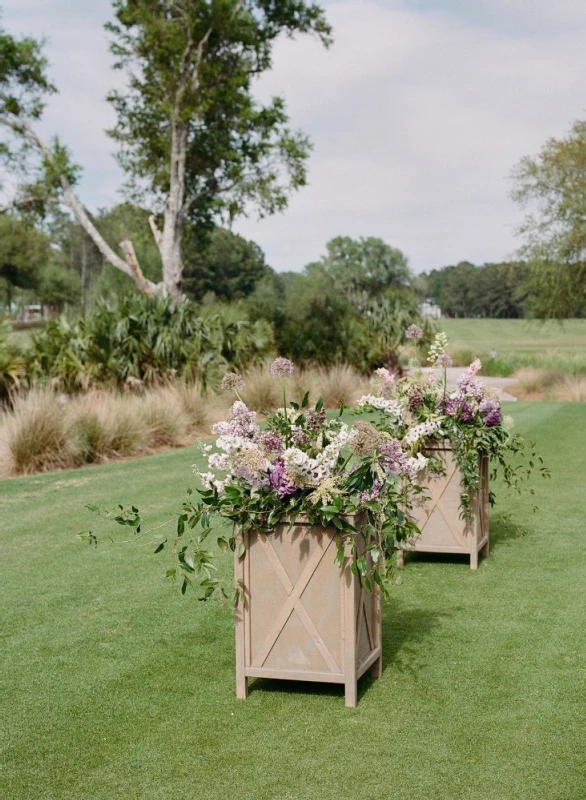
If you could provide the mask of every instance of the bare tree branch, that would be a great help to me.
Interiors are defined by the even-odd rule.
[[[26,121],[20,118],[14,121],[8,117],[1,116],[0,122],[22,136],[40,152],[45,160],[55,172],[61,186],[65,203],[75,215],[82,227],[108,262],[134,280],[141,291],[152,296],[157,293],[157,285],[145,277],[136,258],[134,248],[130,245],[133,255],[132,264],[127,254],[126,261],[116,254],[104,239],[91,220],[73,190],[67,178],[60,170],[50,149]]]

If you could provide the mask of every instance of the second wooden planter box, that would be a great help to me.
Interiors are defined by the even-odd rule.
[[[489,516],[488,457],[479,455],[480,465],[480,489],[471,499],[472,520],[468,521],[461,517],[460,496],[462,489],[462,475],[455,461],[452,450],[448,443],[438,443],[429,444],[424,454],[442,459],[445,474],[438,476],[430,475],[423,483],[428,499],[417,502],[411,515],[422,533],[407,541],[401,543],[397,555],[397,566],[404,566],[404,551],[438,553],[468,554],[470,558],[470,568],[474,570],[478,568],[478,553],[487,556],[489,552]]]
[[[381,675],[381,610],[378,586],[372,594],[363,589],[360,580],[351,573],[351,558],[346,557],[341,569],[336,562],[338,530],[300,522],[290,529],[287,524],[277,525],[273,534],[250,532],[239,535],[244,544],[243,557],[235,556],[235,578],[244,592],[236,610],[236,677],[238,698],[247,698],[250,677],[338,683],[344,684],[346,705],[352,707],[357,703],[357,679],[370,668],[375,678]]]

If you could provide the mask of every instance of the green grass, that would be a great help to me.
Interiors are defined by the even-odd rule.
[[[469,363],[472,358],[479,356],[483,359],[484,375],[510,375],[518,369],[526,366],[555,370],[572,375],[586,374],[586,319],[573,319],[564,321],[561,325],[555,322],[542,323],[528,320],[486,319],[443,319],[437,322],[439,328],[447,333],[450,343],[450,352],[456,356],[458,363]],[[493,361],[488,360],[488,353],[494,349],[498,355]]]
[[[523,537],[497,513],[492,516],[493,554],[472,574],[463,558],[412,558],[384,613],[384,672],[381,680],[362,679],[358,709],[345,709],[341,687],[256,681],[246,703],[234,698],[233,628],[230,612],[179,593],[162,579],[166,557],[149,555],[149,547],[101,546],[94,551],[76,540],[76,532],[94,520],[82,507],[87,500],[103,504],[135,500],[154,521],[162,521],[189,484],[194,450],[173,451],[147,459],[0,483],[4,633],[2,681],[5,796],[11,800],[194,800],[341,800],[391,797],[395,800],[584,800],[586,780],[586,638],[584,634],[586,574],[584,404],[515,404],[512,408],[520,430],[536,440],[551,469],[553,480],[537,482],[541,512],[529,517],[530,498],[507,500],[501,508],[528,525]]]

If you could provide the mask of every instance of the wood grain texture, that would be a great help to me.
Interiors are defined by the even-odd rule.
[[[488,457],[479,456],[481,487],[471,498],[472,519],[468,521],[460,517],[460,495],[462,491],[462,476],[449,445],[432,445],[424,455],[439,458],[443,461],[445,474],[440,476],[429,475],[423,484],[428,498],[415,504],[412,514],[416,523],[420,529],[420,534],[400,544],[400,549],[397,554],[397,566],[404,566],[404,551],[420,552],[466,554],[470,556],[470,568],[474,570],[478,568],[478,552],[488,556],[489,548],[488,472]]]
[[[338,531],[334,528],[325,528],[301,522],[290,528],[286,524],[277,525],[272,535],[251,531],[245,535],[245,552],[242,558],[235,557],[235,575],[243,584],[242,598],[236,610],[236,655],[237,697],[247,697],[247,681],[249,677],[259,677],[344,683],[346,706],[356,706],[358,677],[370,667],[377,678],[381,673],[381,613],[379,588],[372,594],[364,590],[358,577],[352,574],[349,552],[341,569],[336,562]]]

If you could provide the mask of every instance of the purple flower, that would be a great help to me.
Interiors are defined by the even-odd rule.
[[[474,409],[472,405],[467,401],[463,401],[460,407],[460,417],[462,421],[467,422],[472,421],[474,414]]]
[[[409,392],[408,397],[408,405],[409,411],[413,412],[419,409],[423,406],[424,402],[422,394],[420,393],[418,389],[414,388]]]
[[[461,393],[472,397],[477,400],[481,400],[484,395],[485,389],[484,385],[480,379],[473,377],[470,373],[466,371],[457,379],[458,387]]]
[[[306,424],[309,430],[313,431],[317,431],[322,427],[326,420],[326,413],[325,409],[319,410],[321,411],[311,410],[307,411],[305,415],[306,417]]]
[[[269,430],[261,433],[257,436],[257,441],[266,454],[276,454],[282,452],[284,445],[284,438],[281,434],[274,431]]]
[[[294,366],[293,362],[285,358],[279,357],[272,362],[270,369],[271,375],[275,378],[283,378],[292,376],[294,370]]]
[[[309,444],[309,437],[307,433],[298,427],[293,427],[291,439],[293,444],[296,446],[304,446]]]
[[[396,475],[411,475],[411,470],[408,461],[408,457],[402,449],[400,443],[397,439],[393,439],[380,445],[379,450],[381,455],[380,462],[382,468],[391,474]]]
[[[443,368],[447,368],[452,366],[453,362],[451,357],[447,353],[443,353],[438,356],[436,361],[436,365]]]
[[[444,413],[452,418],[456,418],[460,405],[458,398],[449,398],[445,401],[444,408]]]
[[[297,488],[288,481],[284,464],[281,459],[278,459],[272,464],[269,479],[270,488],[275,489],[280,499],[296,492]]]
[[[501,423],[502,414],[499,402],[495,400],[486,399],[480,405],[480,409],[481,414],[485,414],[484,418],[484,422],[487,427],[495,426]]]
[[[378,479],[379,478],[375,478],[372,486],[370,491],[363,492],[360,496],[360,503],[363,504],[371,501],[375,501],[379,499],[381,495],[382,491],[382,485]]]
[[[423,334],[421,327],[415,324],[411,324],[407,329],[405,333],[406,338],[413,339],[417,340],[422,338]]]

